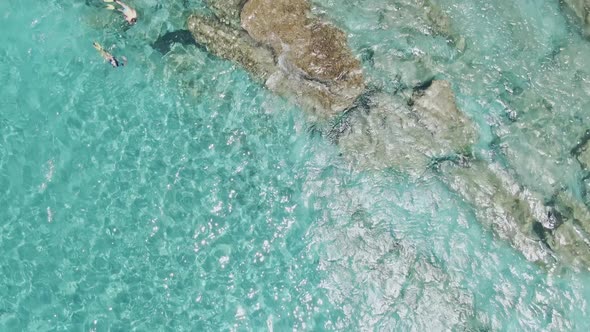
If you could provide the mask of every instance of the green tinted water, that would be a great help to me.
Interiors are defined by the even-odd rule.
[[[176,1],[165,4],[147,0],[133,2],[140,12],[140,23],[126,30],[119,16],[84,2],[10,0],[1,2],[0,65],[0,209],[0,331],[83,330],[110,331],[195,330],[319,330],[323,329],[446,330],[588,330],[587,308],[590,297],[590,280],[587,273],[570,271],[549,272],[526,261],[522,255],[481,227],[471,208],[430,174],[416,180],[391,170],[369,171],[351,169],[336,147],[310,134],[303,114],[296,107],[270,94],[250,79],[245,72],[194,47],[178,47],[164,57],[149,46],[161,32],[182,28],[186,7],[203,10],[201,3]],[[476,154],[492,159],[496,139],[503,148],[503,162],[513,169],[522,183],[548,193],[557,181],[579,193],[580,166],[567,162],[567,154],[588,124],[588,46],[553,1],[439,2],[450,15],[454,32],[465,37],[465,52],[458,52],[442,35],[428,34],[421,22],[406,15],[394,16],[404,7],[395,2],[367,1],[318,1],[315,8],[349,33],[350,44],[357,55],[371,49],[374,63],[364,62],[369,82],[392,90],[416,69],[410,60],[413,54],[422,54],[438,76],[452,80],[461,109],[478,122],[481,138]],[[130,59],[127,67],[114,69],[104,62],[90,44],[95,40]],[[550,113],[527,106],[540,95],[553,105]],[[509,121],[511,107],[520,121]],[[523,91],[515,97],[509,93],[518,87]],[[557,55],[556,48],[570,50]]]

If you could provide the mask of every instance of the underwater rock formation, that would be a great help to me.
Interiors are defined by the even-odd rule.
[[[556,211],[559,221],[557,227],[549,232],[548,245],[555,251],[561,253],[563,257],[577,266],[590,266],[590,213],[585,205],[566,191],[559,191],[553,198]]]
[[[497,165],[487,165],[482,161],[474,160],[466,167],[458,167],[454,163],[444,162],[438,168],[441,180],[458,193],[470,204],[475,207],[474,211],[478,220],[486,227],[492,230],[496,235],[505,240],[521,252],[528,260],[547,265],[554,263],[553,252],[562,257],[567,251],[552,251],[545,237],[535,232],[535,224],[547,224],[551,222],[546,208],[542,202],[515,183],[508,175],[503,173]]]
[[[310,14],[310,7],[306,0],[279,1],[275,0],[249,0],[244,6],[241,17],[242,27],[258,42],[271,47],[277,56],[277,61],[280,71],[271,79],[272,83],[266,83],[274,90],[282,90],[278,86],[285,86],[288,90],[295,89],[300,84],[311,88],[307,90],[314,91],[317,99],[326,113],[331,114],[337,113],[351,106],[354,101],[364,90],[364,81],[359,60],[355,58],[347,46],[346,37],[342,31],[331,25],[322,21]],[[291,82],[297,82],[294,86]]]
[[[247,35],[245,31],[233,29],[217,20],[209,17],[204,16],[192,15],[188,20],[188,27],[198,44],[205,46],[208,51],[222,58],[230,60],[241,65],[252,75],[254,79],[265,82],[271,74],[278,69],[274,61],[272,52],[268,49],[263,47],[259,47],[255,41]]]
[[[198,44],[205,46],[211,53],[240,65],[256,79],[278,94],[295,98],[300,105],[325,119],[330,119],[332,125],[320,130],[343,150],[344,155],[360,168],[392,168],[417,177],[430,169],[436,171],[442,181],[461,195],[475,209],[478,219],[500,237],[508,241],[528,259],[546,265],[553,264],[555,255],[561,261],[584,267],[590,266],[589,236],[578,235],[589,231],[582,220],[586,217],[586,210],[564,192],[558,192],[551,203],[544,201],[545,194],[533,194],[522,186],[500,166],[475,158],[470,149],[477,140],[477,130],[468,117],[457,108],[451,84],[447,81],[429,79],[412,89],[405,87],[393,94],[366,88],[359,61],[351,54],[342,31],[312,15],[307,0],[284,1],[254,0],[245,1],[230,0],[210,2],[215,16],[192,15],[188,20],[188,27]],[[442,20],[438,25],[442,31],[449,25]],[[443,17],[440,11],[434,10],[431,15]]]
[[[381,169],[391,167],[414,176],[420,176],[431,168],[437,173],[442,182],[461,195],[474,209],[478,220],[498,236],[523,253],[528,260],[547,265],[554,263],[553,253],[557,255],[565,262],[590,266],[590,254],[577,259],[572,252],[580,252],[571,243],[578,244],[581,239],[563,236],[559,237],[552,233],[560,223],[555,216],[558,212],[546,205],[544,201],[515,182],[510,175],[502,171],[500,166],[473,158],[469,150],[478,137],[472,122],[457,108],[450,84],[445,81],[435,80],[429,87],[414,92],[409,98],[409,105],[404,97],[378,93],[367,96],[366,105],[354,110],[335,126],[331,135],[347,157],[359,168],[370,168]]]
[[[430,86],[423,91],[419,90],[414,93],[411,100],[413,106],[412,109],[417,118],[419,123],[425,127],[430,133],[435,144],[432,148],[436,154],[443,155],[449,154],[449,149],[461,154],[477,140],[477,133],[471,121],[457,107],[455,100],[455,96],[449,82],[440,80],[434,80]]]
[[[560,253],[561,257],[577,266],[590,266],[590,204],[589,195],[590,158],[589,147],[590,133],[587,129],[587,109],[590,104],[585,96],[590,92],[586,83],[590,77],[590,72],[585,62],[590,46],[583,45],[567,45],[556,49],[551,58],[550,66],[532,80],[539,89],[527,87],[527,82],[511,76],[507,81],[514,82],[506,87],[509,92],[501,96],[507,113],[516,115],[510,116],[505,126],[494,128],[498,140],[494,144],[493,151],[502,164],[508,165],[520,185],[537,194],[549,209],[550,217],[533,224],[535,233],[553,250]],[[562,92],[555,88],[554,82],[568,82],[567,89]],[[559,98],[560,94],[575,94],[571,91],[579,91],[579,98]]]
[[[364,81],[360,67],[360,61],[353,56],[346,44],[346,38],[343,32],[311,15],[309,5],[306,0],[286,1],[251,0],[245,3],[241,12],[241,29],[236,29],[235,24],[224,24],[236,19],[234,12],[241,7],[238,1],[216,2],[216,17],[194,15],[189,18],[188,26],[198,43],[205,45],[211,52],[221,57],[238,63],[243,66],[257,79],[261,80],[270,89],[282,95],[293,97],[305,108],[322,117],[330,116],[349,108],[364,89]]]
[[[326,290],[337,306],[346,307],[353,300],[360,310],[354,317],[369,317],[368,314],[379,314],[386,318],[378,321],[398,330],[428,330],[435,326],[435,330],[454,331],[481,331],[486,329],[478,329],[473,296],[466,289],[450,281],[451,276],[436,262],[423,256],[411,241],[396,238],[386,231],[387,221],[356,214],[346,209],[352,208],[347,200],[338,211],[346,211],[333,223],[319,223],[309,235],[315,240],[311,243],[327,243],[321,249],[317,249],[319,264],[323,270],[331,272],[325,277],[329,280]],[[360,319],[359,325],[355,330],[375,330],[375,321]],[[363,294],[370,293],[376,289],[379,290],[379,301],[374,301],[375,297],[351,297],[350,293],[359,292]],[[407,309],[399,316],[385,314],[396,304]],[[343,202],[335,197],[342,194],[331,192],[319,194],[334,202]],[[444,306],[435,303],[451,303],[454,310],[446,310]],[[335,285],[358,286],[354,290],[346,287],[335,287]],[[421,323],[415,323],[418,316],[427,318]],[[346,219],[352,214],[351,220]],[[407,325],[403,322],[413,322]]]
[[[590,35],[590,0],[563,0],[572,10],[578,18],[582,21],[584,32],[586,35]]]
[[[408,173],[422,173],[433,160],[451,158],[455,159],[469,153],[469,149],[477,137],[473,124],[456,106],[453,92],[448,81],[436,80],[423,90],[417,90],[407,99],[403,96],[393,96],[383,93],[377,93],[367,97],[368,101],[364,108],[350,113],[347,119],[347,126],[337,135],[337,143],[356,164],[362,167],[379,168],[392,167]]]
[[[218,19],[223,23],[230,26],[235,29],[240,29],[240,13],[244,4],[248,0],[225,0],[221,1],[217,0],[206,0],[206,2],[209,7],[213,12]]]

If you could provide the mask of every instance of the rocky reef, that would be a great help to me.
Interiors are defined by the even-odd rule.
[[[422,172],[434,161],[441,159],[460,159],[470,154],[469,149],[477,138],[474,126],[466,116],[457,109],[450,83],[442,80],[435,80],[423,89],[417,89],[406,96],[402,94],[392,95],[380,92],[366,94],[365,102],[350,110],[348,114],[335,125],[330,135],[352,161],[362,168],[380,168],[393,167],[404,172],[418,174]]]
[[[241,65],[252,74],[254,78],[261,81],[271,90],[286,97],[295,98],[298,103],[320,117],[328,117],[349,108],[364,89],[364,81],[359,62],[346,46],[346,37],[342,31],[312,15],[308,2],[304,0],[289,1],[252,0],[245,3],[234,1],[216,1],[212,7],[215,16],[192,15],[188,21],[188,27],[198,42],[220,57],[231,60]],[[236,25],[240,16],[240,27]]]
[[[228,0],[224,1],[212,0],[206,0],[206,2],[209,7],[215,15],[222,23],[231,27],[235,29],[240,29],[240,14],[242,9],[244,5],[247,0]]]
[[[590,104],[585,96],[588,92],[587,82],[590,77],[590,72],[585,61],[590,47],[586,42],[574,45],[565,45],[558,48],[551,55],[549,66],[538,73],[533,80],[539,89],[531,89],[526,82],[512,76],[504,82],[513,82],[508,86],[507,93],[501,95],[507,117],[505,125],[494,128],[497,139],[492,145],[492,150],[497,160],[511,169],[513,178],[517,179],[519,186],[535,194],[538,200],[548,207],[548,217],[533,224],[533,231],[553,250],[568,256],[568,261],[575,261],[574,265],[590,266],[590,223],[589,170],[590,155],[587,151],[589,138],[587,110]],[[567,82],[567,89],[560,93],[554,82]],[[576,90],[576,98],[564,98],[565,94],[570,94]]]
[[[582,22],[583,29],[584,33],[588,36],[590,35],[590,0],[564,0],[564,2]]]
[[[586,268],[590,267],[590,215],[586,206],[566,191],[557,191],[548,199],[547,194],[534,192],[521,185],[510,172],[500,165],[476,156],[471,149],[478,139],[475,124],[457,107],[452,85],[443,79],[417,80],[414,86],[405,86],[392,94],[366,84],[360,62],[349,49],[344,32],[314,15],[307,0],[235,0],[217,1],[209,0],[209,5],[213,15],[190,15],[187,27],[197,42],[213,54],[242,66],[256,80],[278,94],[293,99],[316,118],[320,132],[340,147],[345,157],[360,169],[373,169],[393,168],[416,177],[429,171],[439,174],[439,178],[474,207],[479,220],[501,238],[509,242],[528,259],[546,265],[554,264],[555,260]],[[428,1],[423,2],[425,16],[441,34],[451,34],[450,24],[440,10]],[[582,145],[575,154],[585,168],[590,162],[586,147]]]

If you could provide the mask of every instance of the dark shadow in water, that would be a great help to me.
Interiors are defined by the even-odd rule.
[[[155,42],[151,44],[152,47],[164,55],[168,53],[171,49],[173,44],[178,43],[186,46],[189,45],[193,45],[205,51],[205,48],[197,43],[190,32],[191,31],[185,30],[177,30],[172,32],[168,32],[158,38]]]

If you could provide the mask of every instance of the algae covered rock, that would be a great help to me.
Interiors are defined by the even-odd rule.
[[[307,16],[310,12],[310,6],[308,0],[295,0],[291,1],[277,0],[250,0],[244,5],[241,16],[241,26],[255,39],[262,42],[271,44],[274,49],[281,49],[281,43],[289,45],[297,44],[299,42],[306,42],[309,36],[301,36],[298,34],[308,30],[307,24],[312,20]]]
[[[550,266],[556,264],[590,270],[590,213],[584,205],[565,191],[557,192],[551,202],[545,202],[539,194],[531,192],[520,185],[498,166],[494,164],[486,165],[479,161],[471,161],[468,167],[458,167],[447,162],[442,164],[439,169],[441,180],[458,193],[469,203],[474,206],[477,218],[485,226],[489,227],[496,235],[505,240],[521,252],[528,260]]]
[[[361,168],[391,168],[417,176],[429,170],[439,171],[441,180],[472,204],[479,220],[523,253],[530,260],[552,265],[554,257],[586,266],[590,265],[590,255],[579,247],[590,242],[588,236],[579,236],[581,230],[587,233],[587,208],[558,195],[553,209],[537,197],[484,161],[472,158],[471,148],[477,139],[477,131],[470,119],[458,109],[450,82],[430,79],[431,73],[420,74],[419,87],[412,90],[405,87],[392,94],[366,88],[360,64],[348,47],[344,32],[313,15],[307,0],[250,0],[246,2],[231,0],[214,2],[210,0],[210,7],[215,15],[192,15],[188,21],[188,27],[198,44],[205,46],[209,52],[240,65],[254,77],[277,94],[295,99],[305,109],[309,109],[322,117],[331,117],[341,112],[341,117],[333,117],[334,127],[327,129],[329,137],[340,147],[345,157]],[[431,8],[429,20],[441,17],[438,26],[449,28],[442,11]],[[561,221],[558,215],[577,221],[569,223]],[[584,166],[588,163],[581,154],[578,159]]]
[[[244,67],[255,78],[264,81],[277,69],[273,60],[272,52],[266,48],[260,47],[243,31],[234,29],[226,25],[211,17],[196,15],[191,15],[188,20],[188,28],[197,42],[207,48],[209,52],[223,58],[237,63]]]
[[[356,163],[374,168],[392,167],[398,170],[410,173],[423,172],[435,159],[457,158],[466,153],[477,137],[473,123],[457,108],[450,84],[446,81],[437,80],[424,90],[414,92],[409,102],[402,96],[392,96],[382,93],[377,93],[368,97],[369,109],[358,111],[350,115],[347,127],[338,137],[338,144]]]
[[[554,195],[554,203],[559,219],[559,223],[555,229],[550,232],[550,243],[551,248],[565,255],[567,259],[575,265],[583,266],[590,270],[590,212],[585,205],[566,191],[560,191]]]
[[[240,12],[243,5],[247,0],[206,0],[206,2],[209,7],[215,15],[221,22],[234,28],[240,28]]]
[[[348,48],[345,35],[342,31],[312,15],[307,0],[286,1],[251,0],[242,5],[242,1],[229,0],[209,4],[217,17],[194,15],[188,19],[188,27],[198,43],[206,46],[210,52],[241,65],[256,78],[264,82],[271,90],[288,97],[294,97],[300,105],[323,117],[330,116],[349,108],[364,89],[364,81],[359,61],[354,56]],[[236,26],[235,19],[241,17],[241,27]]]
[[[427,167],[431,159],[429,155],[431,140],[426,129],[419,124],[416,118],[412,116],[411,111],[406,101],[402,98],[382,93],[378,93],[368,97],[371,107],[362,107],[351,112],[347,116],[336,128],[339,132],[331,134],[346,157],[358,168],[367,168],[378,169],[393,168],[399,171],[411,174],[423,172]]]
[[[584,149],[584,150],[580,152],[580,153],[577,157],[577,159],[580,163],[583,168],[588,171],[589,169],[590,171],[590,150],[588,149]]]
[[[362,89],[363,85],[363,78],[360,69],[360,61],[353,56],[346,43],[346,36],[342,31],[310,15],[308,2],[304,0],[287,1],[265,0],[250,0],[245,4],[242,16],[242,26],[258,42],[269,44],[275,52],[310,78],[323,81],[348,81]]]
[[[280,70],[285,74],[276,79],[284,79],[300,81],[309,90],[316,90],[314,98],[325,111],[333,114],[341,111],[351,106],[354,101],[364,90],[364,81],[359,60],[355,58],[347,46],[345,33],[335,27],[322,21],[311,15],[309,3],[305,0],[294,0],[290,1],[278,0],[250,0],[244,6],[241,16],[242,27],[258,42],[271,47],[277,56],[277,60]],[[279,83],[271,86],[293,86],[290,81],[287,85]],[[312,81],[314,85],[308,85],[306,81]]]
[[[566,254],[569,261],[576,266],[590,266],[590,247],[586,239],[580,236],[581,231],[578,225],[572,223],[568,223],[559,227],[554,233],[550,241],[552,248],[557,251]]]
[[[452,151],[459,153],[466,151],[471,145],[475,143],[477,136],[475,128],[466,115],[457,108],[454,94],[448,81],[440,80],[434,80],[427,89],[415,92],[412,97],[412,110],[421,125],[426,128],[432,137],[433,143],[432,148],[437,150],[433,154],[445,155]]]
[[[544,207],[541,202],[533,204],[534,198],[530,197],[508,178],[492,166],[478,161],[470,163],[469,167],[459,167],[447,161],[439,166],[441,180],[458,193],[470,204],[474,207],[474,211],[479,222],[493,231],[495,235],[508,242],[523,254],[527,260],[539,263],[543,265],[550,265],[554,263],[553,252],[534,231],[533,227],[538,220],[546,216]]]

